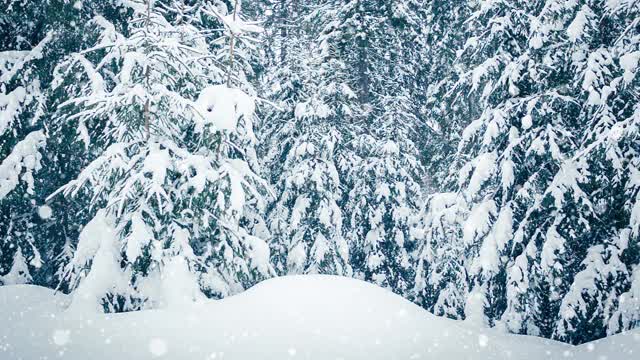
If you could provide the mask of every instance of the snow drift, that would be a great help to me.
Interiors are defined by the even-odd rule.
[[[54,295],[50,289],[24,285],[0,287],[0,324],[0,356],[3,360],[58,358],[74,360],[96,359],[236,359],[240,360],[259,359],[444,359],[448,360],[477,359],[602,359],[604,355],[609,360],[628,359],[640,353],[640,331],[630,332],[578,347],[537,338],[501,334],[493,330],[477,328],[462,322],[436,317],[391,292],[358,280],[329,276],[292,276],[268,280],[241,294],[222,300],[201,302],[178,309],[145,311],[120,314],[89,314],[64,310],[70,301],[66,295]]]

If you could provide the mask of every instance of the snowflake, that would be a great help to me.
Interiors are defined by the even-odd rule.
[[[52,338],[55,345],[59,346],[63,346],[69,343],[70,337],[70,330],[61,330],[59,329],[54,331]]]
[[[164,356],[167,352],[168,348],[166,342],[161,339],[155,338],[150,340],[149,345],[149,350],[154,357],[159,357]]]

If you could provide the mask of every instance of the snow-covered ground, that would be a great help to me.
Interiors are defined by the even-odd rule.
[[[147,311],[119,314],[81,314],[64,311],[68,298],[41,287],[27,286],[0,286],[0,360],[69,359],[75,360],[122,359],[192,359],[201,360],[224,359],[260,360],[275,359],[316,359],[320,360],[355,359],[440,359],[449,360],[532,359],[624,360],[640,357],[640,331],[630,332],[578,347],[532,337],[505,335],[492,330],[474,328],[466,323],[436,317],[400,297],[380,288],[357,280],[328,276],[292,276],[268,280],[239,295],[218,301],[208,301],[184,308]]]

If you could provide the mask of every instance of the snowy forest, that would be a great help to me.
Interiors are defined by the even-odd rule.
[[[512,334],[531,335],[577,345],[640,327],[640,0],[0,0],[0,285],[35,284],[70,296],[69,308],[85,312],[114,313],[179,306],[204,299],[220,299],[239,294],[265,280],[286,275],[323,274],[355,278],[392,291],[433,314]]]

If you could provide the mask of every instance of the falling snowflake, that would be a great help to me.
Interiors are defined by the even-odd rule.
[[[70,330],[61,330],[59,329],[54,331],[52,338],[54,344],[58,346],[63,346],[69,343],[70,337]]]
[[[161,339],[155,338],[150,340],[149,345],[149,350],[154,357],[159,357],[164,356],[167,352],[168,348],[166,342]]]
[[[52,208],[47,205],[43,205],[39,207],[37,211],[40,218],[44,220],[51,218],[52,214]]]
[[[488,336],[484,334],[480,334],[478,337],[478,342],[481,347],[486,347],[488,344],[489,340]]]

